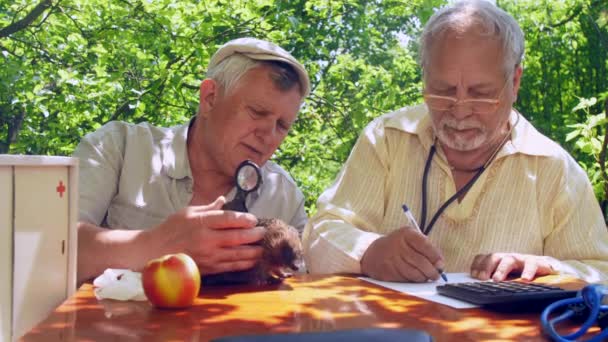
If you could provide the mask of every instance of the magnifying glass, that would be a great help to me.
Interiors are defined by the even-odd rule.
[[[235,174],[235,182],[237,190],[236,194],[233,200],[225,204],[222,208],[225,210],[230,210],[244,212],[248,212],[245,202],[248,194],[258,189],[262,182],[261,172],[259,167],[253,162],[249,160],[244,160],[237,168]]]

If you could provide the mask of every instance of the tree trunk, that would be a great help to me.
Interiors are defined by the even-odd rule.
[[[21,111],[12,116],[10,112],[7,114],[8,119],[5,123],[8,127],[8,132],[5,141],[0,141],[0,154],[7,154],[10,150],[10,145],[16,141],[24,119],[25,115],[25,111]]]
[[[52,5],[52,0],[43,0],[31,10],[24,18],[13,23],[7,26],[0,29],[0,38],[8,37],[10,35],[26,28],[42,14],[46,9]]]

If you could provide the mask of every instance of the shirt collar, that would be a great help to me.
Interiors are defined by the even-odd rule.
[[[175,179],[182,179],[187,177],[192,179],[192,175],[188,157],[187,144],[187,139],[189,130],[194,123],[196,117],[194,117],[187,123],[169,128],[170,134],[170,139],[169,143],[165,145],[163,156],[163,166],[168,177]],[[260,196],[264,188],[264,181],[266,180],[268,171],[266,168],[270,161],[260,168],[262,179],[262,183],[258,189],[247,196],[247,204],[249,205]],[[236,195],[236,187],[233,187],[227,195],[227,201],[231,200]]]
[[[549,156],[552,149],[552,141],[537,131],[532,125],[522,114],[519,114],[519,122],[517,116],[519,111],[512,109],[509,119],[511,125],[516,124],[511,133],[511,140],[507,142],[497,156],[497,158],[511,154],[519,153],[536,156]],[[414,106],[402,108],[388,115],[385,127],[397,129],[409,133],[417,135],[419,138],[423,147],[428,151],[434,142],[435,136],[430,118],[426,105],[422,104]]]
[[[187,123],[169,128],[169,142],[164,146],[163,153],[163,166],[168,177],[176,179],[192,178],[188,157],[187,144],[187,139],[189,130],[193,123],[196,117],[194,117]]]
[[[552,151],[554,150],[554,142],[536,130],[536,129],[521,113],[514,109],[511,112],[510,121],[512,125],[516,120],[517,114],[519,113],[519,123],[514,128],[512,134],[511,144],[509,144],[514,150],[514,152],[518,152],[529,155],[538,156],[550,156]]]

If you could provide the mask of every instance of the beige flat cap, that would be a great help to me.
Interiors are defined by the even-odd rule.
[[[291,54],[280,47],[270,42],[248,37],[246,38],[240,38],[232,40],[221,46],[212,57],[207,68],[212,68],[220,63],[228,57],[236,53],[239,53],[256,60],[277,61],[283,62],[292,66],[297,73],[300,80],[300,83],[303,88],[304,97],[308,97],[310,90],[310,81],[306,70],[303,65],[296,60]]]

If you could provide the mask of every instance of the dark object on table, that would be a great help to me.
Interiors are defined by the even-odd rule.
[[[223,273],[207,275],[202,275],[202,285],[247,284],[258,285],[275,284],[280,282],[285,278],[291,276],[291,271],[296,271],[300,268],[298,266],[302,261],[302,246],[299,237],[298,230],[279,219],[272,219],[258,219],[258,226],[262,226],[266,228],[266,232],[262,240],[255,244],[263,247],[263,254],[259,263],[250,270]]]
[[[325,341],[372,342],[376,341],[380,342],[391,341],[424,342],[428,342],[432,341],[432,337],[428,333],[419,330],[399,329],[389,329],[369,328],[367,329],[341,330],[335,331],[296,333],[290,333],[266,335],[252,335],[224,337],[212,340],[212,342],[281,342],[285,341],[292,342],[321,342]]]
[[[589,330],[597,325],[602,329],[599,333],[593,333],[593,336],[585,341],[593,342],[598,341],[606,341],[608,338],[608,330],[606,327],[606,318],[608,315],[608,307],[604,303],[604,298],[608,293],[608,287],[601,284],[591,284],[586,286],[580,291],[576,297],[564,299],[554,302],[544,309],[541,315],[541,323],[544,333],[549,336],[552,340],[559,341],[579,341]],[[570,320],[577,321],[580,326],[575,332],[559,329],[555,326]]]
[[[487,281],[488,282],[453,283],[437,286],[437,292],[442,295],[484,306],[486,308],[501,311],[515,312],[530,311],[539,311],[543,309],[551,303],[560,299],[573,297],[577,295],[577,291],[572,291],[553,286],[541,284],[516,281]]]

